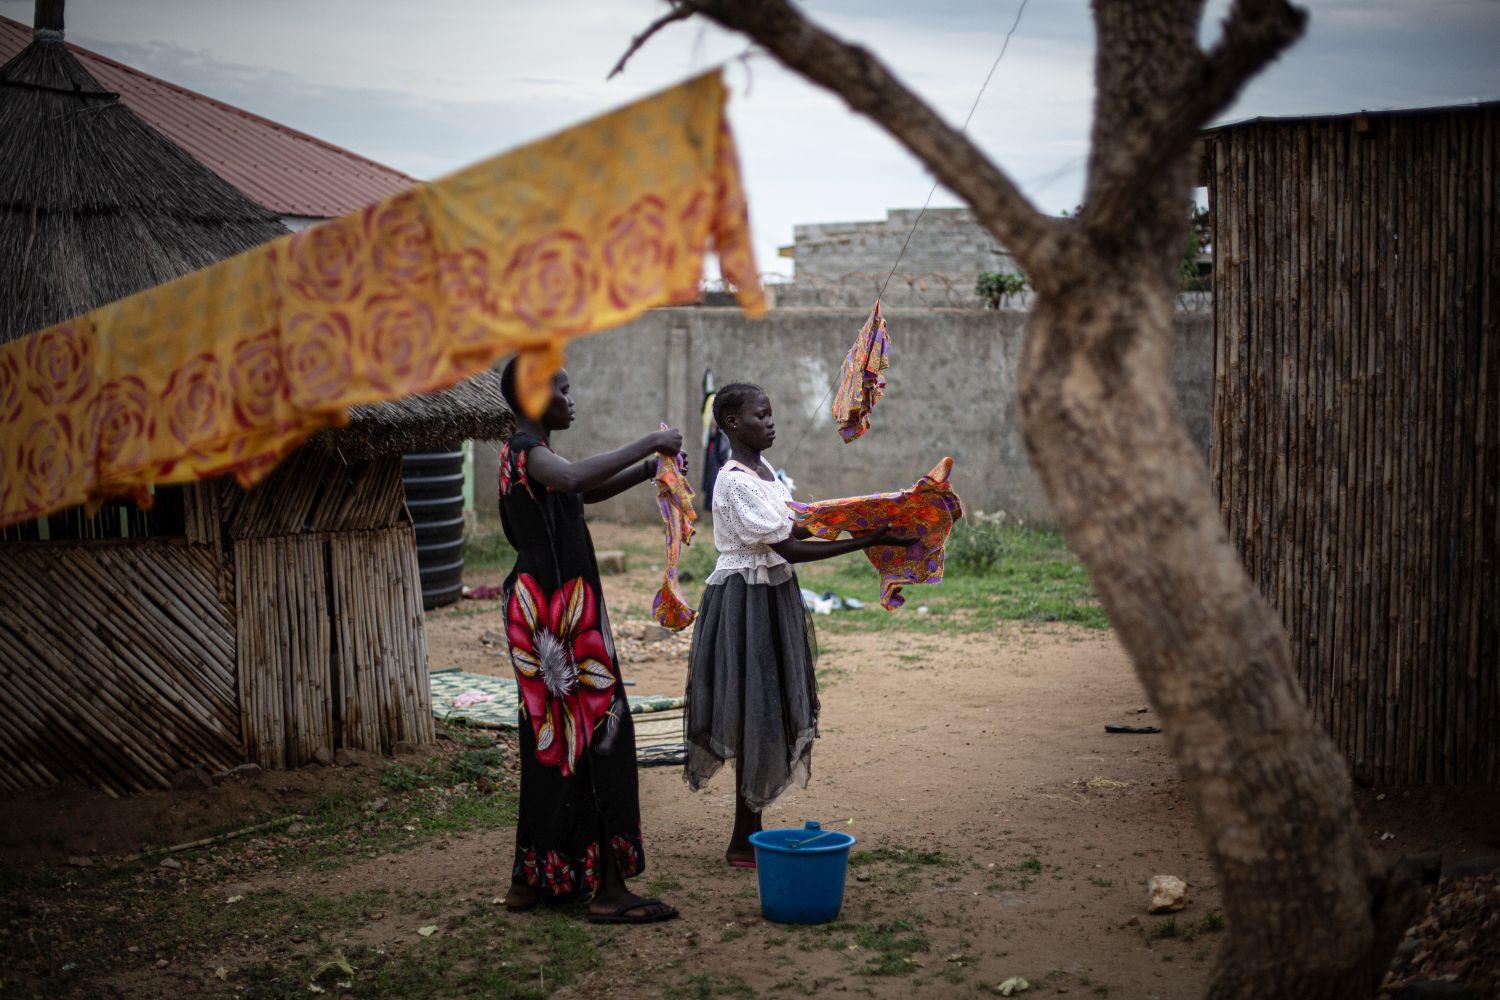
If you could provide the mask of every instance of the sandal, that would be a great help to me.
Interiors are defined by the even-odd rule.
[[[754,860],[734,859],[727,862],[729,866],[737,868],[748,869],[757,869],[757,862]]]
[[[589,913],[587,918],[589,923],[600,924],[646,924],[670,920],[679,916],[679,910],[657,899],[650,898],[625,903],[609,913]],[[645,909],[646,913],[631,916],[629,911]]]

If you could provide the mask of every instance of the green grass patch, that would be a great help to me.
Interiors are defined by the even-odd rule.
[[[319,979],[329,991],[365,997],[487,996],[541,1000],[606,960],[612,939],[592,936],[578,906],[561,911],[538,911],[521,921],[476,905],[467,912],[439,919],[439,931],[427,939],[415,934],[415,918],[410,942],[386,949],[352,945],[340,948],[355,972],[351,978],[335,971]],[[323,947],[290,960],[264,962],[234,970],[228,981],[245,997],[263,1000],[306,996],[312,976],[337,940],[329,937]],[[334,990],[334,978],[350,983],[348,990]]]
[[[514,565],[516,552],[500,530],[470,532],[465,538],[464,549],[465,567],[475,569],[508,569]]]
[[[876,976],[903,975],[913,973],[920,965],[916,956],[930,950],[930,941],[925,933],[917,929],[910,919],[898,919],[860,927],[854,941],[861,949],[876,953],[865,962],[864,974]]]
[[[1181,929],[1174,918],[1167,918],[1148,927],[1145,932],[1145,938],[1149,941],[1175,938],[1180,935]]]
[[[594,960],[580,913],[568,917],[569,929],[540,932],[535,921],[512,921],[501,930],[489,905],[436,921],[446,895],[380,890],[331,895],[259,890],[231,901],[219,887],[258,874],[338,868],[379,853],[405,851],[459,832],[508,825],[515,817],[514,783],[501,746],[485,745],[389,767],[378,792],[352,790],[319,798],[299,814],[303,830],[294,836],[279,830],[177,855],[185,868],[170,873],[156,866],[159,859],[81,869],[42,867],[0,872],[0,926],[26,924],[35,928],[22,947],[12,949],[0,995],[101,995],[103,985],[166,961],[168,970],[200,968],[207,957],[260,949],[275,958],[255,967],[230,968],[226,988],[265,997],[306,995],[310,974],[340,947],[356,969],[354,993],[361,996],[453,995],[544,996]],[[359,952],[350,934],[380,920],[411,923],[414,951]],[[417,938],[415,928],[439,922],[443,940]],[[539,964],[546,971],[546,991],[532,984]],[[235,828],[269,817],[240,817]],[[37,906],[45,906],[46,920],[36,921]]]
[[[863,554],[854,554],[798,568],[807,589],[858,598],[866,604],[865,610],[816,617],[819,629],[834,633],[900,629],[912,632],[986,631],[1000,621],[1061,622],[1100,629],[1109,625],[1086,573],[1057,530],[991,521],[973,522],[964,520],[950,537],[942,585],[905,587],[906,605],[894,613],[881,609],[879,578]],[[927,606],[928,614],[919,615],[916,608]]]
[[[933,850],[921,850],[897,846],[852,852],[850,858],[850,867],[859,867],[872,864],[883,863],[907,866],[947,866],[955,863],[944,852]]]

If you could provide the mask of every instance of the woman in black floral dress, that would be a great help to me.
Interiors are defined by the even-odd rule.
[[[656,454],[677,455],[683,440],[678,430],[655,432],[625,447],[573,463],[551,450],[550,435],[571,426],[574,413],[566,371],[554,376],[552,398],[538,419],[525,418],[516,402],[514,360],[502,375],[502,390],[519,423],[500,455],[500,513],[505,534],[518,556],[503,588],[511,656],[520,690],[520,804],[512,884],[504,902],[511,911],[528,910],[541,901],[565,901],[592,895],[588,917],[593,922],[642,923],[675,918],[675,907],[630,893],[623,880],[641,873],[645,863],[640,831],[634,734],[605,607],[593,545],[583,514],[584,504],[601,501],[654,478]]]

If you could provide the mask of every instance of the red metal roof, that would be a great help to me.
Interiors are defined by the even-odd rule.
[[[281,215],[323,217],[339,216],[401,191],[418,182],[410,176],[322,140],[148,74],[70,43],[69,49],[104,87],[120,94],[125,105],[252,200]],[[7,61],[32,41],[31,27],[0,15],[0,65]]]

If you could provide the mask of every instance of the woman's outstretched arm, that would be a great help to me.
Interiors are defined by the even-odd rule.
[[[582,497],[585,503],[592,504],[607,500],[633,487],[652,480],[655,475],[656,461],[654,457],[645,459],[638,467],[628,468],[612,477],[602,485],[583,492]]]
[[[675,455],[681,450],[682,432],[670,429],[653,433],[621,448],[574,462],[562,458],[547,448],[533,449],[528,460],[528,476],[548,488],[562,492],[585,493],[600,488],[634,464],[641,463],[653,453]]]
[[[772,549],[789,563],[794,564],[822,560],[880,545],[910,545],[912,540],[895,537],[887,528],[868,535],[827,541],[796,538],[794,528],[794,536],[770,545]]]

